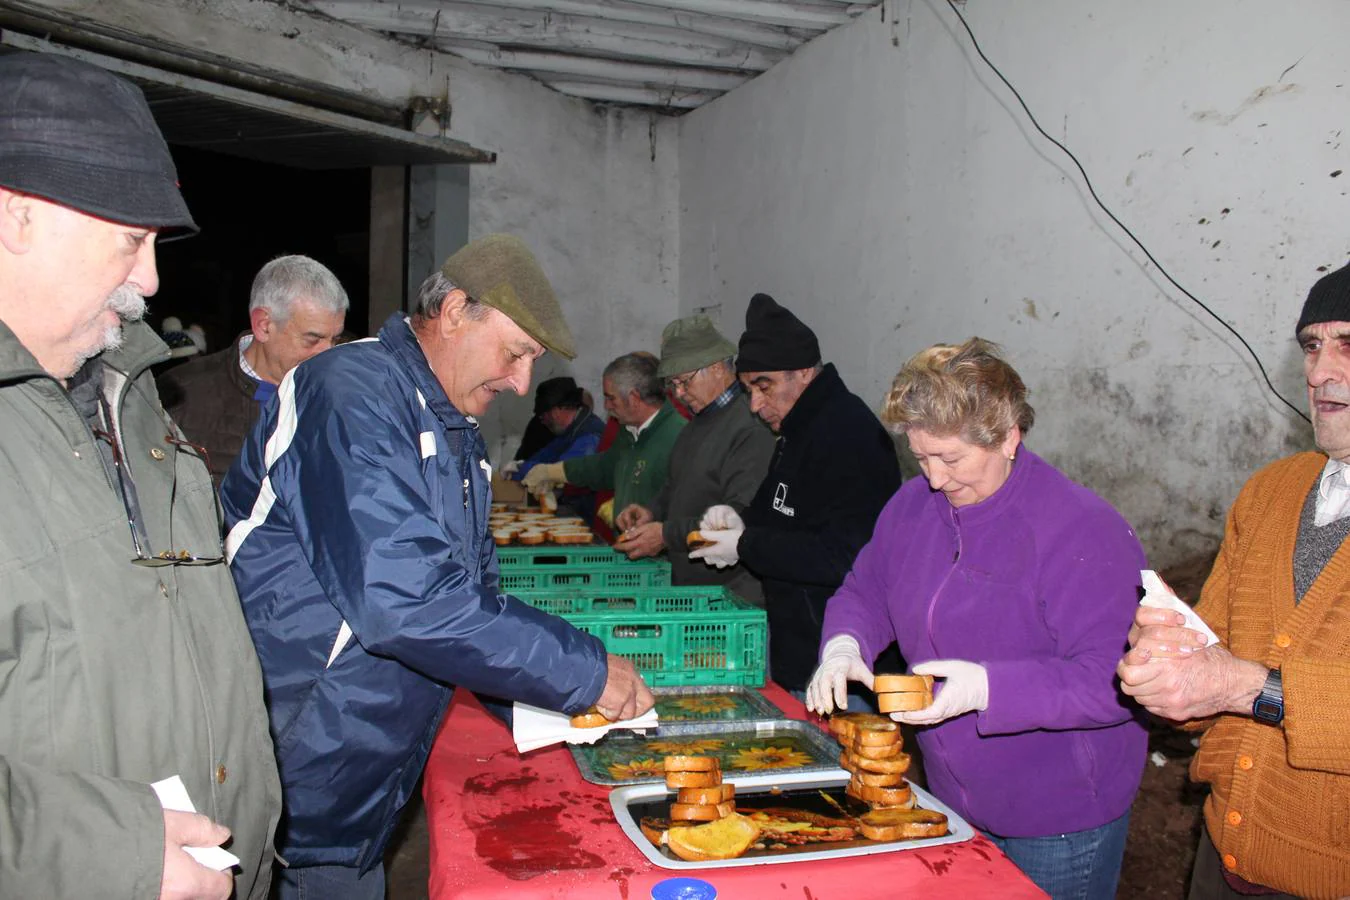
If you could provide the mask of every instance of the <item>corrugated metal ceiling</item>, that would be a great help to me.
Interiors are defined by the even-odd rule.
[[[528,74],[562,93],[598,101],[658,107],[679,111],[697,107],[763,72],[810,39],[850,21],[880,2],[765,0],[492,0],[470,3],[429,0],[284,0],[284,5],[389,35],[397,40],[458,55],[474,63]]]

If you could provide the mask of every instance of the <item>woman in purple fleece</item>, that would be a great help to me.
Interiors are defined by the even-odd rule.
[[[937,345],[918,354],[897,374],[881,418],[893,431],[905,434],[926,478],[910,480],[892,497],[825,615],[820,664],[808,690],[808,706],[822,714],[841,704],[848,679],[872,686],[871,662],[894,639],[915,673],[939,678],[934,704],[922,711],[892,715],[917,727],[929,789],[996,842],[1052,898],[1113,898],[1123,855],[1131,802],[1138,788],[1146,753],[1146,735],[1135,708],[1118,692],[1114,673],[1136,608],[1145,556],[1129,524],[1105,501],[1069,479],[1021,444],[1035,417],[1021,379],[988,342],[975,338],[960,346]]]

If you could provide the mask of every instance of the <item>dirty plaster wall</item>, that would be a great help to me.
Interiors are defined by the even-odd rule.
[[[1028,445],[1114,503],[1138,529],[1156,566],[1217,546],[1224,515],[1242,481],[1261,464],[1310,444],[1310,430],[1267,393],[1255,368],[1235,340],[1163,280],[1091,202],[1070,162],[1033,131],[1010,93],[975,55],[951,10],[939,0],[888,0],[881,9],[810,44],[766,75],[681,119],[680,135],[681,301],[684,308],[711,307],[728,331],[739,331],[752,292],[772,292],[818,330],[824,354],[874,409],[903,361],[927,345],[979,335],[1000,342],[1029,385],[1039,416]],[[1057,0],[1011,3],[971,0],[961,6],[978,38],[1048,130],[1082,160],[1103,199],[1181,282],[1233,324],[1258,351],[1278,388],[1301,408],[1306,406],[1292,330],[1302,300],[1321,267],[1338,267],[1350,258],[1350,143],[1349,66],[1342,41],[1350,29],[1350,5],[1336,0],[1300,0],[1274,8],[1261,2]]]
[[[572,364],[546,355],[535,379],[571,373],[599,397],[600,370],[612,357],[636,348],[656,349],[661,329],[676,307],[678,217],[674,120],[641,112],[612,110],[561,95],[525,77],[477,67],[454,57],[401,45],[384,37],[259,0],[45,0],[44,6],[146,35],[160,42],[216,54],[402,105],[412,96],[449,94],[454,109],[448,136],[500,154],[495,164],[470,168],[470,237],[501,230],[520,235],[535,251],[558,292],[583,354]],[[521,434],[531,412],[531,398],[500,397],[482,423],[491,448],[495,451],[504,436]]]

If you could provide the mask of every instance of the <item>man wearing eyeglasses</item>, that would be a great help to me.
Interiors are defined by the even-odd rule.
[[[610,719],[629,718],[652,707],[652,696],[629,661],[608,654],[598,639],[500,592],[494,541],[488,528],[491,472],[477,421],[500,392],[528,393],[533,365],[548,349],[574,359],[573,339],[542,268],[519,238],[490,234],[461,249],[421,286],[415,313],[391,315],[375,340],[345,344],[302,363],[286,375],[221,488],[227,527],[226,549],[262,663],[288,815],[277,848],[289,864],[280,877],[280,898],[384,898],[382,855],[402,807],[413,794],[454,685],[571,714],[595,705]]]
[[[724,585],[748,601],[762,606],[763,598],[759,580],[741,565],[718,569],[689,558],[686,548],[687,535],[698,528],[703,513],[712,505],[723,504],[741,512],[750,501],[766,473],[774,447],[774,434],[752,414],[746,395],[736,378],[734,359],[736,349],[703,314],[672,321],[663,331],[658,374],[695,415],[679,434],[672,449],[669,476],[659,495],[648,504],[632,504],[620,512],[615,521],[622,533],[614,548],[634,559],[668,552],[672,568],[672,582],[678,585]]]
[[[0,509],[0,812],[0,898],[265,898],[269,891],[273,832],[282,807],[256,656],[221,549],[213,489],[201,455],[164,415],[149,368],[171,352],[140,319],[157,286],[156,237],[197,231],[177,187],[173,161],[139,89],[94,66],[53,56],[23,53],[0,57]],[[179,776],[199,814],[165,810],[151,784]],[[206,863],[226,841],[238,864]]]

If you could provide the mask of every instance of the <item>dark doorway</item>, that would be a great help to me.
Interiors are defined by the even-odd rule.
[[[165,243],[158,249],[161,289],[149,302],[148,323],[159,329],[164,316],[177,316],[185,327],[199,323],[206,332],[209,353],[229,345],[248,325],[249,288],[260,266],[276,256],[294,253],[308,255],[328,266],[343,283],[351,302],[346,328],[358,336],[365,336],[369,304],[370,172],[369,168],[319,171],[303,170],[174,145],[173,150],[183,194],[202,232],[194,237]]]

